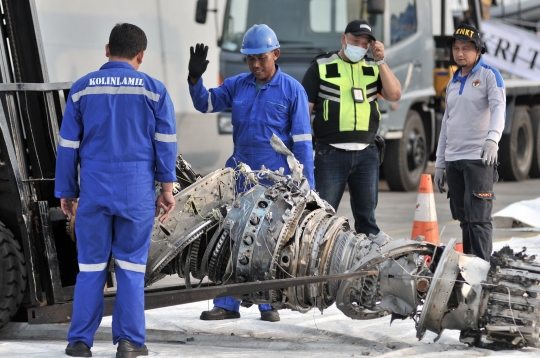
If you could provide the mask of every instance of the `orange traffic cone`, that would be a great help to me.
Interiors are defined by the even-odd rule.
[[[427,241],[440,246],[437,218],[436,214],[432,180],[431,175],[427,174],[423,174],[421,178],[415,212],[412,232],[411,236],[413,239],[421,235],[425,237],[425,241]]]

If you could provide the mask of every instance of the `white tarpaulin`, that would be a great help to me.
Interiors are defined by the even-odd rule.
[[[497,228],[535,228],[540,230],[540,196],[539,198],[517,202],[510,205],[492,215],[494,220],[494,226]],[[532,232],[537,230],[528,230]]]
[[[489,65],[501,70],[507,71],[528,79],[536,80],[540,80],[540,37],[531,32],[521,29],[517,27],[508,25],[496,20],[483,20],[481,30],[486,47],[486,52],[483,56],[484,61]]]

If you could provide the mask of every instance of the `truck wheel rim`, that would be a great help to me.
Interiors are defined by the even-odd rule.
[[[409,144],[407,149],[408,165],[410,171],[414,171],[418,168],[423,166],[425,160],[426,152],[425,145],[425,141],[423,137],[417,133],[412,133],[409,139]]]

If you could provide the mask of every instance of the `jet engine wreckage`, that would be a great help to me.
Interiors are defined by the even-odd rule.
[[[302,166],[276,136],[271,142],[275,150],[286,155],[293,175],[284,175],[283,170],[274,172],[264,168],[255,172],[241,164],[237,170],[228,168],[218,170],[200,179],[180,156],[177,161],[176,207],[164,225],[155,220],[145,278],[147,287],[167,275],[175,274],[184,279],[188,290],[211,284],[219,286],[245,284],[264,286],[265,281],[306,278],[350,272],[369,271],[367,276],[281,288],[236,295],[243,305],[267,303],[278,309],[286,308],[304,313],[315,307],[322,311],[335,303],[338,309],[352,319],[364,320],[390,315],[391,320],[413,318],[420,341],[428,330],[437,334],[436,342],[446,328],[460,330],[460,341],[470,346],[494,349],[509,349],[530,346],[539,348],[540,316],[539,293],[540,265],[524,252],[514,253],[508,246],[494,253],[490,262],[455,251],[455,238],[444,248],[425,241],[404,239],[394,240],[384,234],[366,236],[352,231],[346,218],[336,216],[333,208],[312,191],[302,174]],[[237,194],[235,186],[240,175],[247,190]]]

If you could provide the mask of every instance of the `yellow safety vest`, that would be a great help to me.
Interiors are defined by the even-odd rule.
[[[377,97],[377,90],[379,74],[378,67],[372,62],[360,61],[356,63],[348,63],[339,58],[336,53],[330,56],[317,59],[320,81],[318,96],[315,106],[315,117],[313,126],[315,137],[320,141],[326,143],[345,143],[349,142],[368,143],[373,143],[373,139],[378,129],[381,116],[378,108]]]

